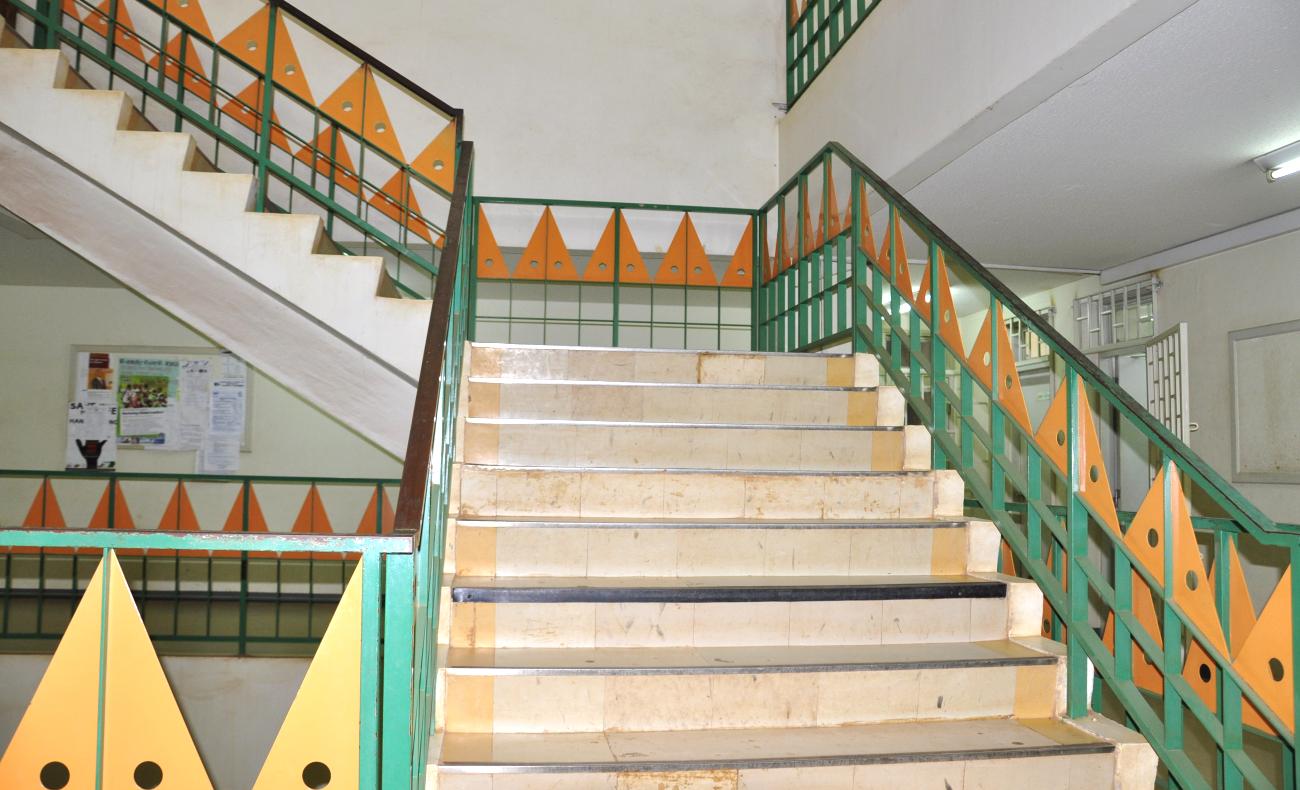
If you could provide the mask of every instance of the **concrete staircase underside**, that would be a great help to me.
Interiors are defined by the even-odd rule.
[[[999,536],[993,524],[963,517],[963,485],[955,472],[929,470],[929,435],[906,425],[898,390],[879,385],[876,360],[865,356],[724,354],[473,345],[466,366],[440,637],[447,658],[439,679],[438,732],[430,746],[430,783],[445,790],[830,788],[1041,789],[1151,788],[1155,777],[1155,754],[1139,736],[1107,720],[1064,720],[1064,648],[1038,636],[1042,597],[1035,584],[995,573]]]
[[[66,88],[79,83],[59,51],[0,47],[0,204],[226,349],[231,350],[397,457],[404,454],[430,303],[379,295],[390,292],[379,257],[335,255],[318,216],[252,212],[253,176],[210,171],[188,134],[144,130],[126,95],[119,91]],[[15,42],[0,22],[0,42]]]

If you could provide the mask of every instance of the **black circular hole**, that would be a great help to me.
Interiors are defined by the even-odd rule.
[[[1199,580],[1194,571],[1187,571],[1185,578],[1185,583],[1189,590],[1194,591],[1199,587]]]
[[[68,785],[70,779],[70,771],[62,762],[53,761],[44,765],[40,772],[39,777],[42,787],[48,790],[60,790]]]
[[[1090,467],[1089,474],[1090,480],[1095,483],[1099,481],[1099,471],[1098,466],[1094,465]]]
[[[1051,627],[1050,620],[1044,619],[1043,624],[1043,632],[1049,632]]]
[[[486,258],[485,261],[486,266],[490,267],[494,264],[492,263],[494,262],[492,258]]]
[[[163,780],[163,773],[161,768],[157,763],[150,761],[143,761],[136,766],[133,776],[136,785],[144,790],[152,790],[160,785]]]
[[[1199,668],[1199,676],[1202,682],[1209,683],[1212,679],[1212,671],[1208,664],[1202,663]]]
[[[1272,679],[1276,682],[1281,682],[1285,675],[1283,664],[1278,658],[1269,658],[1269,668]]]
[[[1147,534],[1147,543],[1153,548],[1157,546],[1159,542],[1159,535],[1156,529],[1150,528]]]
[[[1064,431],[1058,431],[1056,436],[1056,440],[1059,446],[1065,446],[1066,437]]]
[[[1005,378],[1005,388],[1008,390],[1012,388],[1013,380],[1012,376],[1009,373]]]
[[[314,790],[319,790],[328,786],[332,777],[329,767],[322,762],[314,761],[305,766],[302,773],[302,779],[305,786]]]

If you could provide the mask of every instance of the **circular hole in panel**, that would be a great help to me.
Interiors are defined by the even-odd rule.
[[[442,160],[435,160],[433,164],[433,169],[436,171],[440,171],[444,169],[445,165]]]
[[[161,785],[163,780],[163,773],[161,768],[157,763],[150,761],[143,761],[137,765],[133,773],[133,778],[136,785],[143,790],[153,790]]]
[[[1185,576],[1185,584],[1189,590],[1194,591],[1199,587],[1199,580],[1195,572],[1189,570]]]
[[[923,297],[922,301],[927,304],[929,304],[930,300],[930,294],[927,292]]]
[[[491,267],[494,263],[493,259],[489,258],[485,259],[485,265],[489,267]]]
[[[42,787],[48,790],[60,790],[68,785],[70,778],[70,772],[66,765],[57,761],[52,761],[44,765],[40,770],[39,779]]]
[[[742,268],[743,269],[738,269],[737,272],[738,276],[742,276],[743,277],[746,273],[744,269]]]
[[[1097,465],[1092,465],[1089,470],[1089,477],[1092,482],[1096,483],[1099,479],[1099,469]]]
[[[563,267],[562,266],[562,261],[558,260],[557,259],[554,263],[554,267],[558,269]]]
[[[1210,667],[1208,664],[1202,663],[1199,668],[1199,676],[1202,682],[1209,683],[1212,679],[1213,675]]]
[[[598,264],[598,269],[601,271],[605,271],[607,268],[607,264],[604,262],[602,262]]]
[[[1009,373],[1005,378],[1005,388],[1008,390],[1012,388],[1013,380],[1012,376]]]
[[[348,112],[352,111],[354,106],[351,101],[344,101],[341,106],[343,111]]]
[[[319,790],[328,786],[332,778],[331,772],[328,766],[322,762],[314,761],[305,766],[302,773],[302,779],[305,786],[314,790]]]
[[[634,268],[633,264],[628,263],[626,267],[626,271],[631,273],[634,269]]]
[[[374,129],[375,128],[376,133],[382,134],[386,132],[388,128],[386,124],[382,122],[376,122]]]
[[[951,319],[951,313],[949,310],[945,310],[942,319],[944,323],[948,323]]]
[[[670,268],[671,273],[676,273],[679,271],[679,267],[675,265]]]
[[[991,360],[989,352],[985,352],[982,356],[982,361],[984,365],[990,365],[990,360]]]
[[[1271,677],[1276,682],[1281,682],[1285,675],[1284,667],[1281,661],[1277,658],[1270,658],[1268,663]]]
[[[297,65],[290,63],[285,65],[283,70],[285,74],[291,76],[297,73]]]
[[[536,268],[539,266],[539,262],[536,260],[531,260],[530,263],[531,268]]]
[[[1058,430],[1056,437],[1057,444],[1060,446],[1065,446],[1066,437],[1064,431]]]
[[[695,268],[694,266],[694,273],[698,274],[702,272],[702,268],[700,266],[696,266]]]
[[[1043,623],[1043,631],[1046,633],[1050,632],[1050,620],[1044,618]]]
[[[252,52],[257,50],[258,46],[257,42],[252,40],[248,40],[245,45],[247,51]]]
[[[190,0],[179,0],[178,5],[182,8],[188,8],[190,4]]]
[[[1159,542],[1159,535],[1156,529],[1152,528],[1148,530],[1147,537],[1147,541],[1150,547],[1156,547]]]

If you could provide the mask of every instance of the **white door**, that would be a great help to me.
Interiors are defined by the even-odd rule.
[[[1188,412],[1189,399],[1188,354],[1188,326],[1186,322],[1182,322],[1152,339],[1146,346],[1146,358],[1147,376],[1146,401],[1148,410],[1172,432],[1185,443],[1189,444],[1192,427]]]

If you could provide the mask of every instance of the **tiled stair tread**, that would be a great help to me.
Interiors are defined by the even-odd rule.
[[[670,603],[948,599],[953,598],[1001,598],[1007,596],[1004,582],[963,575],[820,576],[816,577],[785,576],[775,577],[470,577],[457,575],[452,584],[452,600],[459,603],[619,603],[642,602]]]
[[[1009,640],[936,644],[727,647],[581,648],[451,648],[447,658],[447,672],[458,675],[518,675],[699,674],[894,670],[1043,665],[1055,664],[1059,656]]]
[[[674,382],[547,378],[530,378],[526,379],[503,377],[472,375],[468,379],[471,383],[494,384],[516,387],[533,385],[586,387],[677,388],[694,390],[709,389],[734,390],[760,390],[834,392],[865,392],[876,391],[883,388],[878,386],[845,386],[802,384],[730,383],[698,382]]]
[[[935,475],[935,470],[884,470],[880,471],[864,470],[851,471],[817,470],[696,468],[642,467],[602,467],[588,466],[577,470],[583,473],[656,474],[691,474],[798,477],[830,477],[859,478],[907,476],[911,477]],[[469,464],[462,464],[468,469],[513,472],[551,472],[574,473],[575,467],[547,465]]]
[[[682,349],[579,346],[482,342],[473,342],[473,348],[499,348],[513,350],[535,350],[547,352],[558,351],[592,353],[608,353],[612,352],[625,353],[632,351],[638,354],[681,354],[717,357],[787,357],[837,359],[850,358],[853,354],[841,353],[806,352],[741,351],[695,350]]]
[[[637,420],[620,421],[606,420],[585,420],[542,418],[502,418],[468,417],[465,423],[472,424],[518,426],[579,426],[585,428],[631,428],[666,429],[690,429],[783,430],[839,431],[854,432],[895,432],[904,430],[902,426],[860,425],[843,425],[824,423],[736,423],[714,422],[660,422]]]
[[[994,759],[1110,753],[1115,747],[1063,722],[1047,719],[968,719],[956,721],[926,721],[833,727],[691,730],[655,732],[562,733],[531,734],[519,733],[476,734],[449,732],[443,735],[440,765],[443,772],[574,772],[696,770]]]
[[[597,518],[555,518],[501,515],[489,518],[466,515],[457,519],[458,526],[474,528],[570,528],[593,529],[843,529],[905,529],[909,528],[938,529],[965,528],[969,523],[963,520],[890,518],[884,519],[691,519],[658,518],[648,519],[622,518],[617,519]]]

